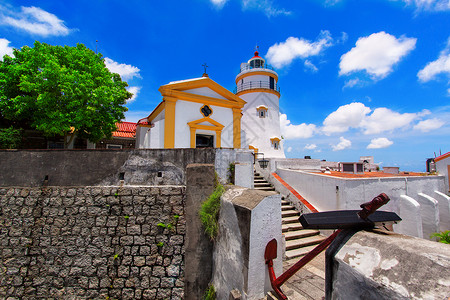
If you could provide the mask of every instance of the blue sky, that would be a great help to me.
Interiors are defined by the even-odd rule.
[[[55,45],[74,45],[81,43],[103,54],[108,67],[129,83],[130,89],[135,95],[128,103],[127,121],[135,121],[148,115],[161,100],[158,87],[171,81],[200,77],[203,72],[202,64],[206,62],[209,66],[207,72],[212,79],[231,91],[241,62],[245,62],[252,57],[256,44],[269,64],[275,67],[279,75],[281,123],[286,155],[290,157],[310,156],[331,161],[357,161],[361,155],[373,155],[382,166],[397,166],[406,171],[424,171],[426,158],[450,151],[450,0],[442,0],[191,0],[163,1],[141,0],[5,1],[0,1],[0,55],[10,54],[12,49],[33,44],[35,40]]]

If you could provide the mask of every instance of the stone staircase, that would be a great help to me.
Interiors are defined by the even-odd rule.
[[[303,228],[299,221],[299,213],[288,201],[282,200],[282,233],[284,234],[286,242],[286,259],[290,259],[302,256],[306,254],[314,248],[318,244],[326,238],[321,236],[319,230],[302,229]],[[255,172],[254,175],[254,188],[259,190],[270,191],[275,191],[274,187],[263,178],[260,174]]]
[[[275,188],[269,183],[258,173],[255,172],[254,175],[254,189],[266,191],[275,191]]]
[[[288,201],[282,200],[282,231],[286,241],[286,259],[290,259],[298,257],[303,256],[309,252],[321,242],[326,238],[318,234],[320,234],[319,230],[303,229],[302,225],[300,224],[299,219],[300,214]]]

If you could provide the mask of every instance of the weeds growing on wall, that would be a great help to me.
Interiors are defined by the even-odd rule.
[[[215,300],[216,298],[216,292],[214,286],[211,284],[210,283],[207,289],[204,294],[203,299],[204,300]]]
[[[228,169],[228,181],[229,183],[234,184],[235,182],[235,163],[230,163]]]
[[[226,189],[219,183],[216,183],[216,186],[212,194],[202,204],[199,213],[202,224],[204,228],[205,232],[211,240],[214,240],[218,233],[218,220],[220,208],[220,198]]]
[[[444,243],[446,244],[450,244],[450,230],[447,230],[447,231],[436,233],[431,234],[430,238],[431,237],[436,237],[438,238],[438,242]]]

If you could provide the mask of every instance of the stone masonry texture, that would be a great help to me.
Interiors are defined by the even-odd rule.
[[[113,187],[97,187],[84,187],[0,188],[0,299],[184,299],[184,263],[185,221],[184,212],[185,186]]]

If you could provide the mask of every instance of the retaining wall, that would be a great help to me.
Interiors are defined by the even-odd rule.
[[[0,298],[34,299],[39,298],[74,299],[173,299],[182,299],[184,292],[184,252],[185,228],[184,203],[185,186],[165,186],[163,187],[85,187],[81,188],[61,187],[35,188],[0,188]]]

